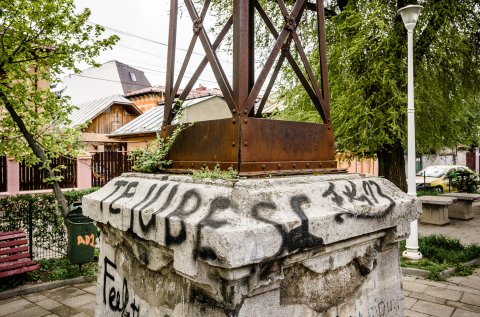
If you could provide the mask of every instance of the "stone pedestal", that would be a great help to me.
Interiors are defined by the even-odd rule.
[[[422,203],[422,213],[420,217],[420,222],[422,223],[438,225],[444,225],[450,223],[449,217],[449,206],[457,199],[453,197],[433,196],[421,196],[419,198]]]
[[[261,317],[322,316],[403,316],[404,309],[399,262],[398,240],[406,238],[409,232],[409,223],[419,215],[421,208],[419,201],[408,196],[386,180],[352,175],[304,176],[226,181],[195,180],[188,176],[125,174],[83,199],[84,213],[96,221],[101,231],[101,248],[96,309],[96,316],[156,316],[166,317],[229,316]]]
[[[442,196],[451,197],[456,198],[456,201],[449,206],[449,217],[456,219],[467,220],[471,219],[475,217],[472,206],[473,202],[480,200],[480,194],[466,193],[448,193],[446,194],[442,194]]]

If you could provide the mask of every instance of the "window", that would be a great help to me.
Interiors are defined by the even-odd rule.
[[[135,74],[131,72],[129,72],[130,77],[132,81],[136,82],[137,80]]]

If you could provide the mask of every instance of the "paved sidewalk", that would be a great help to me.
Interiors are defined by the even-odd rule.
[[[81,317],[94,316],[95,300],[96,282],[63,287],[41,292],[11,298],[0,301],[0,316],[5,317],[39,317],[43,316],[54,317]]]
[[[452,223],[442,226],[433,225],[425,224],[419,224],[418,229],[420,235],[424,236],[434,234],[440,234],[459,239],[462,243],[466,244],[470,244],[474,243],[480,245],[480,202],[475,202],[473,205],[475,218],[468,220],[460,220],[450,219]]]
[[[410,276],[404,276],[402,280],[405,298],[405,317],[480,317],[480,269],[477,269],[474,275],[467,277],[450,277],[447,281],[441,282],[430,281],[420,277]],[[56,316],[65,317],[79,317],[94,316],[96,282],[64,287],[51,290],[12,298],[0,301],[0,316],[11,317],[52,317]]]
[[[467,277],[451,277],[443,282],[437,282],[414,276],[403,276],[403,286],[405,298],[405,317],[422,317],[426,316],[445,317],[480,317],[480,269],[476,269],[475,274]]]

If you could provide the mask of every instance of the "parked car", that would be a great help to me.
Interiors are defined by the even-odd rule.
[[[416,174],[416,184],[417,190],[427,190],[432,189],[438,193],[442,193],[452,191],[457,191],[454,187],[449,184],[449,179],[446,177],[449,173],[461,170],[465,170],[474,173],[468,167],[459,165],[436,165],[427,167]]]

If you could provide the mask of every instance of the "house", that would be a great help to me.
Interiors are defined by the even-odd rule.
[[[135,68],[115,60],[103,64],[97,68],[91,68],[83,71],[79,74],[74,74],[67,76],[63,79],[63,95],[70,97],[73,104],[79,104],[87,101],[117,94],[124,95],[130,91],[138,90],[151,87],[150,83],[143,72]]]
[[[126,144],[115,140],[109,139],[107,135],[127,124],[142,114],[142,111],[131,101],[120,95],[112,95],[105,97],[96,99],[86,102],[77,105],[77,109],[70,114],[71,126],[78,126],[85,125],[82,129],[82,141],[86,144],[88,152],[119,151],[126,151]]]
[[[145,112],[159,105],[164,103],[165,99],[165,86],[157,85],[150,87],[143,88],[136,90],[132,90],[125,93],[125,97],[133,101],[138,108]],[[223,97],[220,89],[216,88],[208,88],[202,85],[198,85],[200,86],[190,91],[186,99],[190,99],[208,96],[214,96]],[[181,89],[177,92],[176,97],[179,97],[183,90]]]
[[[146,87],[136,90],[132,90],[125,93],[125,97],[132,101],[140,110],[144,113],[153,108],[164,102],[165,98],[165,86],[156,85],[158,86]]]
[[[140,147],[144,147],[149,142],[154,140],[160,131],[163,122],[164,108],[162,104],[146,112],[122,127],[114,131],[108,135],[109,139],[119,142],[123,142],[127,144],[127,151]],[[206,96],[187,100],[182,105],[182,111],[177,117],[177,123],[183,123],[194,122],[231,117],[230,111],[226,103],[223,98],[216,96]]]

